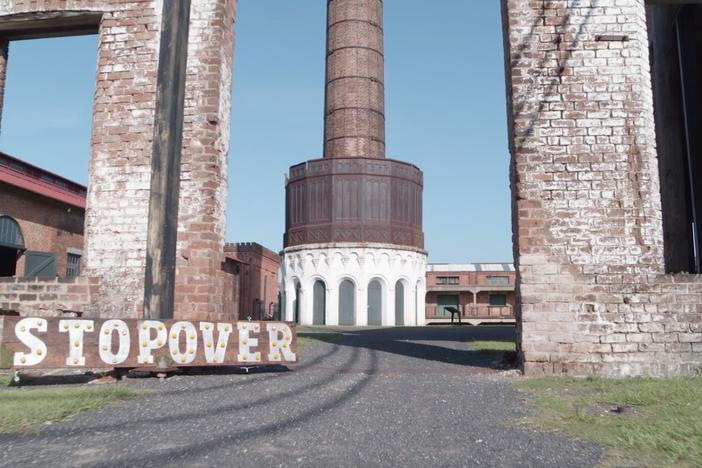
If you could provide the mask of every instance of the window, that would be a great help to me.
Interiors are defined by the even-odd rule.
[[[488,276],[487,279],[487,284],[489,285],[500,286],[504,286],[509,285],[509,277],[507,276]]]
[[[76,277],[80,275],[80,268],[81,256],[77,254],[72,253],[68,253],[67,262],[67,267],[66,276],[70,278]]]
[[[15,220],[7,216],[0,216],[0,246],[10,248],[17,250],[21,250],[24,249],[24,241],[20,226]]]
[[[16,272],[18,256],[24,249],[24,241],[20,227],[14,219],[6,216],[0,216],[0,277],[10,277],[15,276]]]
[[[489,297],[489,306],[494,307],[503,307],[507,305],[507,298],[505,294],[490,294]]]
[[[439,285],[458,285],[459,283],[459,277],[452,276],[450,277],[446,277],[438,276],[436,280],[436,284]]]

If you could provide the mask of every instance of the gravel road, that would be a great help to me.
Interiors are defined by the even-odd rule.
[[[128,379],[121,384],[146,393],[141,398],[80,416],[68,422],[49,425],[33,436],[0,436],[0,466],[238,466],[242,467],[305,466],[322,467],[429,466],[472,466],[585,467],[596,465],[602,449],[554,434],[535,431],[518,422],[525,413],[524,397],[510,387],[515,375],[494,368],[494,357],[468,350],[468,340],[512,337],[512,327],[471,327],[467,326],[383,329],[335,329],[345,334],[338,342],[307,345],[300,352],[300,362],[288,371],[242,375],[238,373],[172,377],[163,382],[153,379]]]

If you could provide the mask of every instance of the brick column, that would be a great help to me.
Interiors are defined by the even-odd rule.
[[[527,0],[503,0],[508,97],[510,101],[511,173],[514,221],[514,252],[520,280],[517,291],[521,299],[521,337],[525,371],[529,374],[566,372],[584,374],[604,372],[613,346],[605,339],[617,320],[624,320],[626,285],[645,281],[646,276],[663,272],[663,239],[644,0],[535,1]]]
[[[328,0],[327,55],[324,158],[345,157],[364,157],[381,158],[385,157],[384,75],[382,0]]]
[[[100,279],[99,290],[93,296],[93,310],[107,316],[140,317],[143,297],[146,238],[150,187],[151,157],[160,26],[160,1],[142,2],[114,2],[114,9],[105,10],[98,39],[98,69],[94,104],[92,141],[86,216],[85,274]],[[224,274],[222,270],[225,223],[226,183],[233,36],[234,0],[192,0],[185,103],[176,272],[175,318],[219,318],[224,312]]]
[[[176,317],[206,318],[214,320],[223,317],[223,272],[227,185],[227,159],[230,131],[231,86],[234,39],[233,25],[236,5],[235,0],[216,1],[208,0],[193,0],[192,4],[184,128],[176,283]]]
[[[155,2],[143,2],[139,4],[121,4],[118,9],[105,11],[98,37],[96,88],[94,97],[90,163],[85,226],[85,246],[84,275],[99,278],[98,291],[92,296],[94,312],[103,316],[139,318],[143,307],[144,276],[151,166],[151,143],[153,136],[154,113],[160,24],[160,6]]]

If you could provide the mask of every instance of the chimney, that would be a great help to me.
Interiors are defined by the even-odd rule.
[[[325,113],[324,158],[349,158],[354,157],[385,158],[384,77],[383,34],[383,0],[328,0]]]

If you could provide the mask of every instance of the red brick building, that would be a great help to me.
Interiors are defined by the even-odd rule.
[[[80,274],[82,257],[86,195],[86,187],[0,152],[0,277],[75,277]]]
[[[279,299],[278,294],[278,273],[280,262],[279,255],[257,243],[248,242],[246,243],[230,243],[225,245],[225,255],[227,264],[231,266],[235,277],[231,286],[233,296],[231,302],[237,311],[235,315],[242,319],[269,319],[277,316]]]
[[[462,319],[474,323],[506,322],[510,323],[514,322],[515,290],[516,275],[514,265],[507,263],[467,263],[463,264],[429,264],[427,268],[426,283],[427,287],[426,304],[426,323],[439,323],[451,321],[451,313],[446,309],[453,307],[459,311]]]

